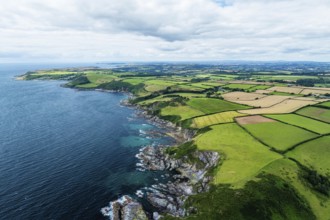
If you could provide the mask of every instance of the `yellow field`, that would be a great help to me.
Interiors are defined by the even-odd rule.
[[[295,111],[303,107],[308,105],[312,105],[317,103],[317,101],[301,100],[291,99],[287,99],[282,102],[270,107],[260,108],[256,109],[242,110],[238,111],[241,113],[248,114],[267,114],[286,113],[290,113]]]
[[[328,88],[324,89],[305,89],[300,93],[305,95],[310,94],[330,94],[330,89]]]
[[[242,100],[243,101],[249,101],[254,100],[265,97],[265,95],[253,93],[239,92],[231,92],[229,93],[223,94],[222,96],[225,100],[230,101]]]
[[[200,117],[194,119],[192,125],[192,127],[197,128],[201,128],[212,125],[224,123],[234,122],[234,118],[236,117],[243,116],[246,114],[242,114],[235,111],[230,111],[226,112],[218,113],[214,114]]]
[[[267,94],[273,92],[269,90],[257,90],[253,93],[262,94]]]
[[[250,101],[236,100],[231,101],[239,104],[243,104],[255,107],[259,107],[264,108],[273,106],[282,102],[288,99],[292,98],[292,96],[284,96],[276,95],[272,95],[270,96],[266,96],[266,97],[255,100]]]
[[[304,89],[301,87],[284,87],[274,86],[276,87],[272,87],[266,90],[274,91],[279,92],[291,93],[298,94]]]

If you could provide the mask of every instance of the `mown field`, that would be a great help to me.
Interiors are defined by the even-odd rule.
[[[254,177],[262,168],[271,162],[282,157],[282,156],[270,150],[247,133],[235,123],[218,125],[210,127],[212,130],[197,137],[196,138],[196,143],[199,150],[210,150],[220,152],[225,158],[222,164],[216,172],[214,182],[216,184],[238,184],[236,185],[241,186],[247,181]]]
[[[297,115],[298,114],[309,117],[319,120],[329,123],[330,123],[330,109],[327,109],[315,107],[310,106],[312,107],[307,107],[302,109],[298,111],[297,110]]]
[[[284,151],[303,141],[313,138],[317,137],[318,135],[300,128],[279,122],[266,122],[268,123],[246,124],[242,125],[245,129],[249,131],[251,134],[264,143],[273,148],[280,151]]]
[[[227,112],[223,112],[209,115],[198,117],[193,119],[192,127],[197,128],[201,128],[212,125],[224,123],[234,122],[234,118],[241,116],[244,116],[244,114],[239,113],[235,111],[229,111]]]
[[[284,115],[278,114],[280,115],[265,115],[268,117],[274,119],[293,125],[321,134],[325,134],[330,133],[330,124],[325,123],[302,116],[294,114],[282,114]]]
[[[209,114],[219,112],[229,111],[236,110],[244,109],[248,109],[249,107],[243,105],[237,104],[222,100],[213,98],[191,98],[187,103],[189,106],[202,112],[205,114]]]

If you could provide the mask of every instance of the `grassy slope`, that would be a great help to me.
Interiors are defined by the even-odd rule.
[[[199,219],[212,220],[220,219],[229,220],[257,220],[286,219],[313,220],[315,217],[309,207],[301,197],[297,195],[292,186],[275,176],[269,174],[267,175],[260,175],[260,179],[258,182],[254,181],[249,181],[243,189],[237,189],[235,190],[223,185],[212,187],[209,192],[195,195],[190,197],[186,203],[187,207],[196,207],[197,209],[196,214],[185,218],[187,220],[201,220]],[[176,219],[176,218],[168,216],[164,220]]]
[[[303,141],[313,138],[317,136],[317,134],[312,133],[302,129],[289,125],[279,122],[266,122],[268,123],[248,124],[242,126],[247,129],[254,136],[269,146],[281,151],[284,151],[293,146]]]
[[[297,111],[297,115],[298,114],[306,116],[320,120],[325,122],[330,123],[330,110],[325,109],[321,108],[313,107],[307,107]]]
[[[316,170],[319,173],[325,175],[330,176],[330,136],[325,136],[309,142],[308,142],[298,146],[294,150],[287,153],[287,156],[291,157],[298,161],[302,164],[306,166]]]
[[[266,116],[283,122],[301,127],[320,134],[325,134],[330,133],[330,124],[319,122],[321,121],[314,120],[309,118],[294,114],[285,114],[281,115],[268,115]]]
[[[296,163],[290,160],[286,159],[281,159],[275,161],[264,168],[262,171],[271,174],[278,176],[287,182],[293,185],[297,192],[305,198],[311,207],[313,211],[319,220],[329,220],[330,206],[330,200],[322,196],[317,194],[308,187],[306,185],[304,182],[302,182],[299,176],[300,169]]]
[[[193,117],[201,115],[205,114],[204,113],[200,111],[195,109],[188,106],[167,106],[161,110],[161,115],[165,116],[170,115],[176,115],[181,117],[181,120],[184,120]]]
[[[187,102],[188,105],[192,107],[205,113],[205,114],[209,114],[219,112],[229,111],[236,110],[246,109],[251,108],[243,105],[237,104],[222,100],[213,98],[193,98]]]
[[[196,142],[199,150],[210,150],[219,152],[225,155],[225,159],[216,174],[214,182],[217,184],[224,183],[238,183],[242,184],[256,175],[259,171],[261,169],[269,163],[282,157],[278,154],[271,151],[265,146],[260,143],[247,133],[235,123],[212,126],[212,130],[197,137]]]

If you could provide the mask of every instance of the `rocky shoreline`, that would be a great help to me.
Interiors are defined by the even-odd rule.
[[[177,217],[183,217],[195,212],[194,207],[184,207],[185,202],[189,196],[209,190],[209,184],[212,179],[209,171],[217,166],[221,156],[216,152],[195,150],[191,155],[180,158],[176,158],[166,152],[167,146],[148,146],[141,149],[136,156],[139,160],[137,164],[137,169],[143,171],[143,170],[158,171],[169,171],[173,172],[173,180],[163,183],[155,184],[150,187],[139,190],[138,196],[145,199],[153,208],[153,213],[146,213],[143,209],[141,204],[130,197],[126,195],[110,203],[109,206],[102,209],[102,214],[112,220],[151,219],[158,220],[164,215],[168,214]],[[162,120],[156,116],[149,115],[146,111],[139,109],[138,116],[146,118],[152,123],[159,127],[164,128],[170,136],[174,138],[179,145],[190,140],[194,137],[195,132],[187,129],[183,129],[170,122]],[[123,104],[130,107],[138,107],[124,102]]]

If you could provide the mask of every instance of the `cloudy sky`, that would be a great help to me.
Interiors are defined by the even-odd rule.
[[[0,2],[0,62],[53,61],[153,61],[192,60],[301,60],[330,61],[330,0],[324,0],[55,0],[9,0]]]

